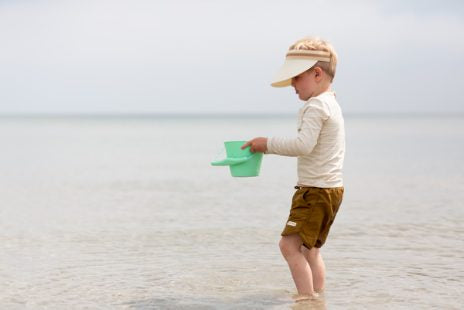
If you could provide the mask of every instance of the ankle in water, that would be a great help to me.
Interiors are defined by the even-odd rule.
[[[297,294],[292,296],[294,301],[296,302],[300,302],[310,300],[316,299],[319,295],[319,294],[315,292],[312,294]]]

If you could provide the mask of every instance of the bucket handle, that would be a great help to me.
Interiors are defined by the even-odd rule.
[[[211,162],[211,165],[216,166],[231,166],[243,163],[247,161],[256,155],[256,153],[249,156],[233,158],[228,158]]]

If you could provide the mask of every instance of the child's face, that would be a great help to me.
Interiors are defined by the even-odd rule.
[[[312,97],[314,97],[319,88],[318,84],[320,72],[319,73],[320,68],[316,67],[304,72],[297,76],[293,78],[291,84],[294,88],[299,97],[299,99],[305,101]]]

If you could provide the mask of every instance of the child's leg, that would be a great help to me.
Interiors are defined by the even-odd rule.
[[[314,247],[309,250],[306,247],[302,246],[302,251],[308,262],[310,266],[312,272],[313,284],[314,289],[316,292],[320,292],[324,289],[325,279],[325,266],[324,262],[320,253],[320,249]]]
[[[302,242],[301,237],[297,234],[291,234],[293,235],[283,236],[279,244],[282,253],[288,264],[294,281],[299,294],[304,295],[313,295],[314,293],[311,267],[305,257],[301,251]]]

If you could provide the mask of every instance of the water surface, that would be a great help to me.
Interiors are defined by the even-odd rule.
[[[40,308],[163,309],[407,309],[415,308],[458,309],[463,305],[464,253],[464,164],[464,118],[346,118],[347,154],[345,165],[346,196],[328,240],[322,251],[327,267],[327,291],[316,300],[299,304],[292,300],[295,290],[287,267],[279,252],[278,241],[287,216],[296,176],[296,159],[269,155],[264,158],[260,177],[254,178],[232,178],[225,167],[210,167],[209,163],[221,150],[222,141],[248,138],[265,135],[293,135],[295,124],[292,118],[152,118],[102,119],[94,118],[0,118],[0,139],[2,146],[0,157],[0,306],[6,309]]]

